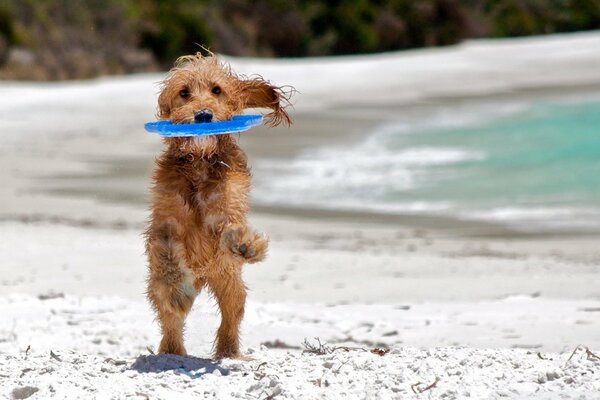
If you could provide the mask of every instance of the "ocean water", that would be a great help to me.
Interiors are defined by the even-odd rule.
[[[359,143],[307,150],[292,160],[269,159],[254,166],[260,170],[253,195],[258,203],[294,205],[301,207],[367,211],[385,213],[410,213],[452,216],[463,219],[495,221],[523,230],[600,230],[600,98],[583,100],[539,101],[515,104],[498,113],[464,109],[446,109],[444,115],[432,115],[430,119],[421,123],[407,124],[400,121],[388,121],[373,131],[365,134],[365,139]],[[450,121],[445,117],[454,113],[457,117]]]

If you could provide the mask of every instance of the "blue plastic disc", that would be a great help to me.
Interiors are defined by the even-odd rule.
[[[144,126],[147,132],[156,133],[163,137],[182,137],[199,136],[237,133],[247,131],[253,127],[261,125],[263,121],[262,115],[238,115],[227,121],[198,123],[180,124],[174,124],[170,121],[166,120],[146,123]]]

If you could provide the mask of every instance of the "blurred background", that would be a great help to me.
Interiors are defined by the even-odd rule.
[[[235,56],[284,57],[304,57],[370,53],[455,44],[470,38],[503,38],[600,29],[600,3],[596,0],[404,0],[306,1],[262,0],[252,1],[230,0],[86,0],[3,0],[0,4],[0,77],[6,79],[48,80],[53,79],[83,79],[102,75],[161,70],[168,69],[177,56],[196,52],[200,43],[219,53]]]

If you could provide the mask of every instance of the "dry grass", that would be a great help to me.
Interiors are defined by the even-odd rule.
[[[422,382],[418,382],[416,383],[411,385],[411,390],[416,394],[422,393],[426,391],[430,390],[436,387],[437,387],[437,383],[441,380],[437,376],[434,381],[430,384],[424,387],[420,387],[426,384]]]
[[[331,346],[325,343],[321,342],[320,338],[316,337],[315,339],[316,343],[310,343],[306,338],[301,345],[304,347],[303,354],[305,353],[319,355],[325,355],[333,353],[337,351],[343,351],[347,352],[352,351],[356,351],[369,352],[381,356],[385,355],[391,350],[387,348],[382,348],[376,347],[369,349],[361,347],[339,346]]]

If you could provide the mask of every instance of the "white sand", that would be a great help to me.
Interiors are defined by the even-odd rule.
[[[198,357],[152,356],[144,347],[153,345],[159,339],[146,304],[112,297],[71,297],[41,300],[28,296],[13,296],[0,300],[0,312],[4,317],[0,326],[0,376],[2,380],[0,396],[18,398],[15,394],[36,392],[32,398],[136,398],[185,399],[200,396],[212,398],[267,398],[271,396],[284,399],[353,398],[485,398],[594,399],[600,390],[600,381],[597,377],[600,361],[580,348],[570,361],[570,352],[548,353],[539,349],[481,349],[469,347],[434,347],[424,350],[392,343],[410,331],[432,331],[448,333],[438,319],[440,314],[429,309],[417,310],[417,317],[405,315],[398,326],[392,320],[407,312],[391,306],[349,306],[327,307],[316,306],[249,304],[244,327],[246,341],[250,343],[247,353],[255,360],[243,362],[230,360],[214,361],[208,359],[216,320],[213,310],[205,306],[196,307],[188,324],[188,349]],[[528,325],[522,322],[509,323],[507,309],[522,309],[534,308],[550,321],[557,317],[566,304],[530,299],[511,299],[499,304],[482,304],[479,316],[503,310],[495,316],[509,326]],[[306,335],[310,344],[319,347],[312,335],[320,335],[326,355],[304,353],[299,349],[270,349],[259,344],[277,339],[288,345],[300,347],[300,335]],[[361,342],[346,350],[336,335],[353,337]],[[477,312],[464,319],[477,332]],[[390,346],[391,350],[385,355],[374,354],[376,346]],[[525,313],[521,311],[512,314],[518,322]],[[418,393],[435,382],[434,388]],[[551,311],[558,306],[557,315]]]

